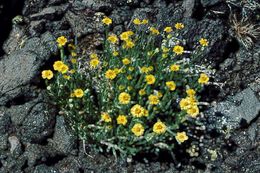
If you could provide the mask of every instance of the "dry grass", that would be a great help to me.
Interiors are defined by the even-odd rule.
[[[233,29],[235,36],[240,42],[240,43],[244,45],[247,49],[252,47],[257,40],[259,39],[260,35],[260,26],[256,24],[252,24],[248,18],[244,17],[240,20],[237,19],[236,15],[233,15],[230,19],[232,29]]]

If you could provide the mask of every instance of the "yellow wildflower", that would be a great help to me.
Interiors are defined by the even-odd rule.
[[[119,52],[115,51],[113,51],[113,56],[118,56],[119,54]]]
[[[173,31],[172,28],[173,27],[165,27],[164,31],[167,33],[169,33]]]
[[[123,46],[124,49],[129,49],[134,47],[135,46],[134,42],[130,40],[126,40]]]
[[[196,116],[199,115],[199,110],[198,106],[193,106],[187,110],[187,114],[193,118],[194,118],[198,117]]]
[[[99,64],[100,62],[98,58],[93,58],[95,59],[91,59],[90,62],[90,67],[92,68],[96,68]]]
[[[133,71],[135,68],[131,66],[131,67],[128,68],[129,71]]]
[[[168,81],[167,80],[166,85],[171,91],[174,91],[176,89],[176,85],[174,81]]]
[[[121,90],[125,89],[125,86],[123,85],[119,85],[118,89],[119,87],[119,90]]]
[[[167,128],[165,124],[163,122],[160,121],[156,122],[153,126],[153,132],[157,134],[162,134],[166,132],[166,128]]]
[[[170,69],[172,72],[179,71],[180,67],[180,65],[172,64],[170,67]]]
[[[181,98],[180,104],[179,102],[181,110],[188,110],[186,109],[190,108],[191,103],[189,98],[183,98],[182,100]]]
[[[143,124],[137,123],[132,127],[131,131],[135,134],[134,135],[138,137],[143,135],[144,131],[144,127],[141,125]]]
[[[102,113],[101,116],[101,120],[107,123],[112,122],[112,120],[109,114],[107,113]]]
[[[145,117],[148,117],[149,115],[149,111],[146,109],[143,110],[144,113],[143,113]]]
[[[60,47],[65,46],[68,40],[67,39],[65,36],[61,36],[56,40],[59,46]]]
[[[173,52],[176,53],[178,55],[180,55],[184,53],[184,48],[182,46],[176,45],[175,47],[174,45]]]
[[[53,78],[53,72],[50,70],[45,70],[43,71],[42,72],[42,78],[44,79],[48,79],[49,80]]]
[[[115,68],[114,71],[117,75],[118,74],[121,72],[121,69],[117,68]]]
[[[68,75],[63,75],[63,78],[69,80],[70,80],[71,77]]]
[[[155,75],[146,75],[145,79],[148,85],[149,84],[150,85],[155,83],[156,79],[154,76]]]
[[[120,105],[121,104],[128,104],[130,102],[131,98],[131,97],[128,93],[124,92],[123,92],[121,93],[120,93],[118,97]]]
[[[81,89],[75,89],[73,93],[74,93],[74,96],[78,98],[82,98],[84,95],[84,91]]]
[[[77,59],[75,58],[71,58],[71,60],[70,60],[72,64],[76,64],[77,63]]]
[[[148,97],[149,103],[149,104],[153,105],[157,105],[160,101],[158,96],[156,95],[151,95]]]
[[[177,143],[182,143],[187,140],[188,140],[188,135],[187,137],[186,132],[177,132],[176,137],[175,135],[175,139],[179,142]]]
[[[109,35],[107,40],[111,43],[114,44],[116,44],[118,41],[118,37],[114,34],[110,34],[112,35]]]
[[[124,65],[127,65],[131,63],[131,62],[128,58],[124,58],[122,61]]]
[[[135,117],[142,117],[144,114],[144,108],[138,104],[137,104],[133,106],[130,111],[134,118]]]
[[[208,46],[208,42],[207,39],[203,38],[202,37],[199,41],[200,45],[204,47]]]
[[[158,30],[156,28],[152,27],[150,29],[151,33],[155,35],[159,35],[160,34]]]
[[[162,56],[162,58],[167,58],[168,56],[168,54],[167,53],[163,53]]]
[[[198,83],[203,84],[207,84],[209,80],[209,77],[206,75],[208,74],[202,73],[201,72],[200,77],[198,80]]]
[[[107,17],[106,17],[102,19],[102,22],[107,25],[113,24],[112,23],[112,19],[111,19]]]
[[[141,25],[142,23],[140,19],[136,18],[133,20],[133,23],[136,25]]]
[[[142,22],[142,24],[148,24],[149,21],[147,19],[143,19]]]
[[[108,80],[109,79],[113,80],[117,75],[115,71],[110,69],[106,71],[105,76]]]
[[[63,64],[60,69],[59,72],[63,73],[62,74],[66,73],[69,69],[69,67],[67,65]]]
[[[162,48],[163,53],[166,53],[170,51],[170,49],[164,46]]]
[[[133,90],[133,87],[132,86],[128,86],[127,89],[129,91]]]
[[[98,57],[99,56],[95,53],[91,53],[93,54],[90,54],[90,58],[93,59],[97,59]]]
[[[145,67],[141,67],[140,72],[142,73],[146,73],[146,75],[149,71],[149,68]]]
[[[130,75],[128,75],[127,78],[127,80],[132,80],[132,76]]]
[[[142,90],[138,90],[140,91],[138,92],[140,96],[142,96],[146,94],[146,93],[145,89],[140,89]]]
[[[175,26],[175,28],[179,30],[184,28],[184,24],[182,23],[176,23]]]
[[[134,33],[131,31],[126,31],[120,34],[120,39],[125,41],[129,39],[129,37],[133,35]]]
[[[194,97],[194,96],[196,93],[197,92],[193,89],[187,89],[186,92],[189,97]]]
[[[127,117],[124,115],[119,115],[117,118],[117,124],[122,125],[126,125],[127,121]]]
[[[71,56],[74,57],[78,56],[77,55],[77,53],[75,52],[71,52]]]
[[[53,66],[54,70],[59,71],[60,71],[61,67],[65,64],[61,61],[55,61]]]

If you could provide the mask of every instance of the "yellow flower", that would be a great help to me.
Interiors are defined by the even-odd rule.
[[[180,67],[180,65],[172,64],[170,67],[170,69],[172,72],[179,71]]]
[[[155,35],[159,35],[159,32],[156,28],[152,27],[150,29],[151,33]]]
[[[179,30],[179,29],[183,29],[184,28],[184,24],[182,23],[176,23],[175,26],[175,28]]]
[[[142,23],[140,19],[136,18],[133,20],[133,23],[136,25],[141,25]]]
[[[162,56],[162,58],[167,58],[168,56],[168,54],[167,53],[163,53]]]
[[[169,33],[173,31],[171,27],[165,27],[164,31],[167,33]]]
[[[164,95],[162,93],[158,91],[157,93],[156,93],[159,98],[160,98]]]
[[[122,61],[124,65],[127,65],[131,63],[131,62],[128,58],[124,58]]]
[[[99,64],[100,63],[99,59],[95,58],[93,59],[91,59],[90,62],[90,67],[92,68],[96,68]]]
[[[192,118],[196,118],[197,116],[198,114],[199,116],[199,110],[198,106],[194,106],[192,107],[187,110],[187,114],[191,116]]]
[[[131,98],[131,97],[128,93],[124,92],[123,92],[121,93],[120,93],[118,97],[120,105],[121,104],[128,104],[130,102]]]
[[[75,58],[71,58],[71,60],[70,60],[72,64],[76,64],[77,63],[77,59]]]
[[[156,79],[154,76],[155,75],[146,75],[145,79],[148,85],[149,84],[150,85],[155,83]]]
[[[194,97],[194,96],[196,93],[197,92],[193,89],[187,89],[186,92],[189,97]]]
[[[75,89],[73,93],[74,93],[74,96],[78,98],[82,98],[84,95],[84,91],[81,89]]]
[[[204,47],[208,46],[208,42],[207,39],[203,38],[202,37],[199,41],[200,45],[202,45]]]
[[[70,74],[74,74],[76,71],[73,69],[69,71]]]
[[[117,124],[122,125],[126,125],[127,121],[127,117],[124,115],[119,115],[117,118]]]
[[[127,89],[129,91],[130,91],[134,88],[132,86],[128,86]]]
[[[126,40],[123,46],[124,49],[129,49],[135,46],[134,42],[130,40]]]
[[[110,69],[106,71],[105,76],[108,80],[109,79],[113,80],[117,75],[115,71]]]
[[[42,78],[44,79],[48,79],[49,80],[53,78],[53,72],[50,70],[45,70],[43,71],[42,72]]]
[[[126,31],[120,34],[120,39],[125,41],[129,39],[129,37],[133,35],[134,34],[133,31]]]
[[[149,71],[149,68],[145,67],[142,67],[140,70],[141,73],[146,73],[146,75]]]
[[[71,77],[67,75],[63,75],[63,78],[69,80],[70,80]]]
[[[171,91],[174,91],[176,89],[176,85],[174,81],[168,81],[167,80],[166,85]]]
[[[144,131],[144,127],[141,125],[143,124],[137,123],[132,127],[131,131],[135,134],[134,135],[138,137],[143,135]]]
[[[77,55],[77,53],[75,52],[71,52],[71,56],[74,57],[78,56]]]
[[[174,46],[173,51],[175,53],[178,55],[179,55],[183,54],[184,50],[185,49],[181,46],[178,45]]]
[[[129,71],[133,71],[134,69],[134,67],[129,67],[128,69]]]
[[[153,126],[153,132],[157,134],[162,134],[166,132],[166,128],[167,128],[165,124],[160,121],[156,122]]]
[[[119,52],[115,51],[113,51],[113,56],[118,56],[119,54]]]
[[[175,137],[178,142],[178,143],[182,143],[187,140],[188,140],[188,135],[187,137],[186,132],[177,132],[176,136]]]
[[[118,90],[121,90],[125,89],[125,86],[121,85],[120,84],[118,88],[120,89]]]
[[[76,48],[76,46],[74,44],[70,43],[69,45],[68,43],[68,48],[72,50],[75,50]]]
[[[93,59],[97,59],[98,57],[99,56],[95,53],[91,53],[93,54],[90,54],[90,58]]]
[[[135,117],[142,117],[144,114],[144,108],[138,104],[137,104],[133,106],[130,111],[134,118]]]
[[[170,49],[166,47],[163,46],[162,49],[163,53],[165,53],[169,52]]]
[[[146,109],[143,110],[144,113],[143,113],[145,117],[148,117],[149,115],[149,111]]]
[[[65,36],[61,36],[56,40],[59,46],[60,47],[65,46],[67,42],[67,38]]]
[[[154,69],[154,67],[153,66],[149,66],[148,69],[149,71],[153,71]]]
[[[116,68],[115,68],[114,71],[117,75],[118,74],[123,70]]]
[[[179,102],[181,110],[188,110],[186,109],[190,108],[191,103],[189,98],[183,98],[182,100],[181,98],[180,104]]]
[[[198,80],[198,83],[203,84],[207,84],[209,80],[209,77],[206,75],[208,74],[202,73],[201,72],[200,77]]]
[[[69,67],[67,65],[63,64],[60,69],[59,72],[63,73],[62,74],[66,73],[69,69]]]
[[[148,20],[147,19],[143,19],[142,22],[142,24],[148,24]]]
[[[106,17],[102,19],[102,22],[107,25],[113,24],[112,23],[112,19],[111,19],[107,17]]]
[[[142,96],[146,94],[146,93],[145,89],[141,89],[140,91],[139,89],[139,95]]]
[[[127,80],[132,80],[132,76],[130,75],[128,75],[127,78]]]
[[[160,101],[158,96],[156,95],[151,95],[148,97],[149,103],[149,104],[153,105],[157,105]]]
[[[61,61],[55,61],[53,66],[54,70],[59,71],[61,70],[61,67],[65,64]]]
[[[112,122],[112,120],[109,114],[107,113],[102,113],[101,116],[101,120],[107,123]]]
[[[112,34],[108,36],[108,41],[113,44],[116,44],[118,41],[118,39],[116,35],[114,34]]]

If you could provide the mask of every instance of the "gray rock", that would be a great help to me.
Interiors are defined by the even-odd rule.
[[[0,134],[0,155],[2,155],[3,151],[8,149],[8,144],[7,140],[8,138],[8,134]],[[0,159],[1,161],[1,157]]]
[[[22,95],[28,94],[30,82],[39,74],[39,70],[42,65],[49,59],[51,55],[57,52],[57,47],[55,42],[55,38],[48,32],[39,37],[34,37],[26,41],[23,48],[14,52],[5,58],[0,61],[0,105],[6,105],[7,102]]]
[[[32,21],[30,24],[30,26],[29,31],[32,36],[38,36],[43,33],[46,21],[45,20],[42,20],[38,21]]]
[[[15,157],[19,157],[17,156],[21,155],[22,151],[22,146],[19,139],[15,136],[10,136],[8,139],[8,140],[10,144],[10,154],[14,156]]]
[[[53,20],[58,17],[59,17],[64,14],[65,10],[66,11],[68,7],[68,5],[63,5],[59,6],[53,6],[45,8],[40,12],[38,13],[32,14],[30,17],[31,20],[40,20],[42,19]]]
[[[219,119],[216,126],[220,128],[224,125],[231,129],[235,129],[240,127],[241,122],[245,121],[248,124],[253,120],[259,115],[260,107],[260,102],[258,98],[256,97],[255,92],[250,88],[248,88],[232,97],[230,97],[225,101],[219,103],[213,108],[209,110],[209,115],[214,115],[215,113],[219,114],[223,114],[220,121]]]
[[[78,157],[76,157],[70,156],[72,157],[68,157],[64,159],[54,166],[59,170],[59,172],[75,173],[81,172],[80,171],[81,164],[80,166],[79,162]]]
[[[50,141],[50,145],[57,150],[58,153],[66,155],[72,154],[76,154],[77,152],[77,138],[73,132],[72,130],[67,127],[67,124],[62,116],[57,116],[55,130],[53,137]]]
[[[113,5],[112,0],[101,0],[103,1],[97,0],[84,0],[80,3],[82,3],[82,5],[88,8],[92,9],[96,11],[104,11],[109,12],[107,11],[112,11],[113,7]]]
[[[42,162],[45,162],[50,155],[49,154],[47,150],[46,152],[46,147],[35,144],[29,144],[26,148],[24,153],[23,156],[23,157],[27,159],[28,165],[29,167],[36,166],[34,165],[38,164]]]
[[[184,0],[182,6],[185,10],[184,15],[184,17],[191,17],[195,9],[194,6],[195,8],[195,0]]]

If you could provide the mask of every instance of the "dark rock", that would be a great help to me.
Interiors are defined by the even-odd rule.
[[[6,113],[6,109],[2,108],[0,108],[0,134],[4,134],[7,133],[9,128],[11,124],[11,120],[9,115],[7,114]]]
[[[8,141],[7,143],[8,139],[8,134],[0,134],[0,152],[2,156],[3,151],[8,149]],[[0,159],[1,161],[1,157]]]
[[[96,11],[101,11],[108,12],[112,11],[113,7],[113,5],[112,0],[104,0],[102,1],[98,0],[84,0],[81,2],[84,7],[95,10]]]
[[[26,0],[24,6],[23,11],[23,15],[28,16],[31,14],[38,13],[40,11],[47,5],[48,1],[36,0]]]
[[[78,159],[80,158],[76,157],[70,156],[72,157],[68,157],[64,159],[54,166],[61,172],[73,173],[77,173],[80,172],[81,164],[79,164],[80,162]]]
[[[9,101],[24,94],[28,93],[29,89],[29,85],[36,76],[39,75],[39,70],[44,63],[49,59],[51,55],[57,52],[57,47],[55,42],[55,38],[48,32],[39,37],[34,37],[26,41],[23,48],[14,52],[7,57],[0,61],[0,74],[1,72],[0,80],[0,84],[1,88],[0,93],[0,105],[5,105]],[[17,44],[13,42],[9,44]]]
[[[34,166],[39,163],[45,162],[46,161],[48,157],[50,157],[49,153],[47,152],[45,147],[43,146],[42,146],[35,144],[29,144],[26,148],[25,153],[24,151],[23,157],[26,158],[28,166],[30,167]]]
[[[66,3],[69,1],[67,0],[49,0],[48,5],[52,5],[50,6],[55,5],[57,5],[55,6]]]
[[[32,172],[35,173],[57,173],[58,171],[56,168],[48,166],[44,164],[41,164],[36,166],[34,171]]]
[[[132,11],[130,11],[129,7],[121,7],[116,9],[115,9],[110,16],[113,20],[113,23],[116,24],[124,24],[125,21],[129,21],[130,20],[132,15],[133,15]]]
[[[44,29],[46,21],[45,20],[41,20],[39,21],[32,21],[30,24],[29,33],[33,36],[37,36],[41,35],[44,31]]]
[[[201,0],[201,5],[202,3],[203,7],[209,7],[217,4],[223,2],[223,0]]]
[[[54,147],[58,153],[66,155],[72,154],[72,155],[77,153],[77,138],[73,132],[72,130],[67,127],[67,123],[65,123],[64,117],[58,116],[57,117],[55,129],[55,133],[54,131],[53,137],[50,141],[50,145]]]

